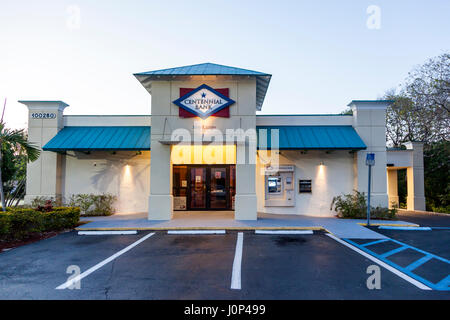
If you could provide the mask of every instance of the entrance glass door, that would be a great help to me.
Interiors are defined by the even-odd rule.
[[[217,167],[219,168],[212,167],[210,170],[210,175],[209,198],[210,209],[225,209],[228,207],[227,202],[228,204],[227,197],[228,193],[227,180],[227,167]]]
[[[234,200],[236,183],[235,174],[235,165],[174,165],[173,170],[173,184],[174,210],[234,210]]]
[[[190,203],[189,208],[194,209],[207,209],[207,204],[206,171],[207,168],[203,167],[190,167]]]

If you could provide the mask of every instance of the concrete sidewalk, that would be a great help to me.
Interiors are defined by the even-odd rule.
[[[181,212],[174,212],[174,219],[162,221],[147,220],[147,213],[125,214],[118,214],[107,217],[84,217],[80,219],[83,221],[92,221],[77,228],[77,230],[151,230],[196,229],[216,229],[239,230],[272,229],[302,229],[325,230],[341,238],[378,239],[386,238],[385,236],[362,226],[367,221],[352,219],[340,219],[332,217],[316,217],[300,215],[283,215],[259,213],[258,220],[234,220],[234,213],[230,211],[213,211],[205,212],[201,211]],[[412,223],[400,221],[371,220],[372,224],[377,224],[403,226],[418,226]]]

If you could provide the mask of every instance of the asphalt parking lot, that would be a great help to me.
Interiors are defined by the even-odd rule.
[[[236,232],[214,235],[173,235],[163,231],[153,232],[139,232],[135,235],[95,235],[81,236],[73,231],[55,237],[0,253],[0,299],[303,299],[450,299],[450,291],[422,290],[388,270],[381,268],[381,289],[368,289],[366,283],[369,276],[367,268],[376,263],[319,231],[309,235],[259,235],[252,231]],[[66,283],[72,274],[66,273],[68,266],[78,266],[82,274],[89,273],[80,280],[80,289],[54,289]],[[242,240],[242,257],[236,254],[240,236]],[[240,289],[231,289],[232,282],[238,279]],[[122,253],[130,245],[134,246]],[[113,257],[110,262],[104,260]]]

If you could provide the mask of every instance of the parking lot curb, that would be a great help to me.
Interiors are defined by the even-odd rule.
[[[160,227],[162,228],[154,227],[129,228],[125,227],[118,227],[116,228],[75,228],[75,230],[80,231],[124,231],[128,230],[151,231],[158,231],[181,230],[221,230],[242,231],[265,230],[317,230],[315,231],[321,230],[329,232],[325,228],[321,227]]]
[[[386,226],[403,227],[420,227],[420,225],[418,224],[412,224],[414,223],[408,224],[404,224],[386,223],[371,223],[370,226]],[[362,226],[367,226],[367,223],[356,223]]]

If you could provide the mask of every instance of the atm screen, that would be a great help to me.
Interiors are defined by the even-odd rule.
[[[268,177],[268,192],[271,193],[280,193],[281,191],[281,178],[279,177]]]

